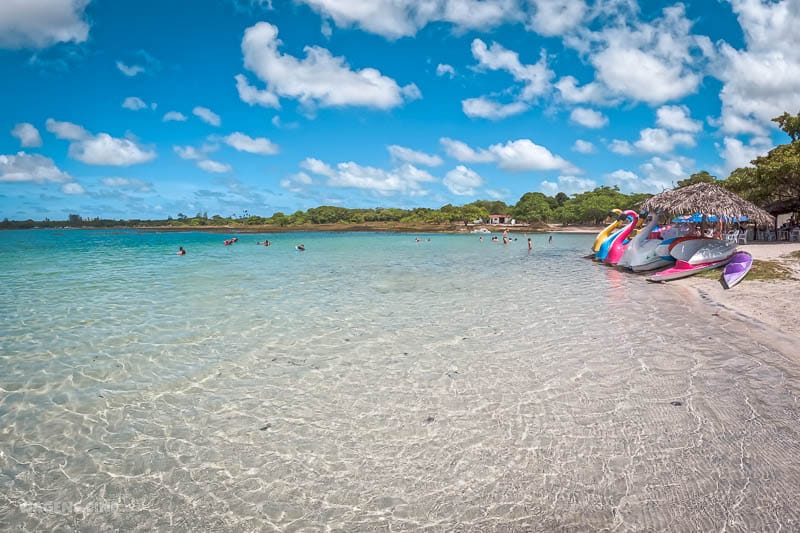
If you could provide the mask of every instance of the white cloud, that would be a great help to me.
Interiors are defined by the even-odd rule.
[[[145,71],[144,67],[139,66],[135,65],[127,65],[121,61],[116,61],[116,65],[119,70],[126,76],[130,77],[134,77],[141,73]]]
[[[574,151],[586,154],[595,152],[595,147],[593,143],[583,140],[579,139],[575,141],[575,142],[572,148]]]
[[[549,91],[554,72],[548,68],[546,53],[542,49],[538,63],[528,65],[522,64],[517,53],[506,48],[494,41],[489,47],[481,39],[474,39],[471,46],[472,55],[478,60],[480,67],[484,69],[505,71],[511,74],[515,80],[524,84],[519,98],[528,101],[545,94]]]
[[[521,113],[528,109],[528,105],[523,102],[515,102],[508,104],[500,104],[483,97],[467,99],[462,101],[462,109],[465,115],[475,118],[484,118],[492,120],[496,120]]]
[[[135,111],[138,110],[147,108],[148,106],[141,98],[137,97],[126,97],[122,105],[123,108]]]
[[[51,182],[60,183],[69,182],[74,179],[67,173],[62,171],[57,167],[52,159],[36,154],[28,154],[22,151],[14,155],[0,155],[0,182],[33,182],[38,183]]]
[[[480,187],[483,183],[482,177],[472,170],[462,165],[458,165],[457,167],[446,174],[443,180],[443,184],[454,194],[463,196],[470,195],[475,195],[477,187]]]
[[[312,178],[302,171],[280,181],[280,186],[292,192],[299,193],[304,192],[313,182]]]
[[[730,134],[748,133],[762,136],[774,125],[769,120],[787,111],[793,113],[800,109],[800,77],[796,76],[800,69],[800,48],[797,43],[797,29],[800,25],[800,11],[796,0],[767,1],[751,0],[730,0],[731,4],[743,31],[745,44],[744,49],[737,49],[722,41],[719,46],[719,62],[715,65],[716,75],[724,84],[720,94],[722,105],[721,123],[723,131]]]
[[[47,129],[59,138],[71,141],[68,151],[69,156],[86,164],[97,165],[127,166],[146,162],[155,158],[157,154],[152,150],[143,147],[133,140],[113,137],[106,133],[92,134],[80,126],[69,122],[60,122],[49,118],[46,122]]]
[[[753,166],[749,163],[756,158],[766,154],[773,146],[771,140],[766,137],[754,137],[748,144],[744,144],[741,140],[731,137],[724,137],[723,146],[719,153],[725,162],[724,168],[728,173],[738,168]]]
[[[574,108],[570,115],[570,119],[575,122],[589,128],[595,128],[593,129],[601,128],[608,124],[608,118],[600,112],[591,109],[583,108]]]
[[[659,192],[668,188],[672,188],[677,181],[688,178],[691,173],[688,169],[690,169],[694,166],[694,162],[690,159],[685,158],[663,159],[659,157],[654,157],[640,167],[645,176],[645,180],[641,180],[642,187],[638,190],[641,192]]]
[[[301,60],[287,54],[281,54],[278,49],[282,43],[277,37],[278,28],[264,21],[246,29],[242,44],[245,66],[266,84],[269,92],[279,96],[296,99],[306,105],[315,105],[323,107],[360,106],[389,109],[400,105],[406,100],[420,97],[419,89],[413,83],[402,88],[391,78],[382,75],[377,69],[371,68],[352,70],[342,57],[334,57],[327,49],[316,46],[306,46],[304,50],[306,57]]]
[[[584,0],[528,0],[533,8],[533,13],[530,18],[530,27],[540,35],[549,36],[561,35],[575,28],[581,21],[586,10],[586,4]]]
[[[323,162],[309,157],[301,163],[302,167],[311,172],[328,178],[328,185],[334,187],[344,187],[370,190],[381,196],[387,196],[398,193],[413,196],[420,196],[428,194],[421,184],[435,181],[435,178],[428,173],[409,164],[405,164],[389,171],[372,167],[362,166],[353,162],[338,163],[335,169]]]
[[[538,145],[527,139],[522,139],[514,141],[509,141],[504,144],[497,144],[490,146],[488,150],[494,155],[499,167],[507,170],[516,171],[543,170],[574,170],[574,166],[560,157],[553,154],[545,147]]]
[[[229,172],[233,169],[230,165],[211,160],[202,160],[197,163],[198,167],[208,172],[215,173],[224,173]]]
[[[673,151],[677,145],[691,146],[695,146],[695,141],[692,135],[684,132],[671,133],[666,130],[659,128],[647,128],[640,131],[640,138],[634,144],[640,151],[651,153],[667,153]]]
[[[681,4],[663,9],[662,17],[649,23],[640,22],[607,27],[599,33],[583,35],[591,41],[591,63],[596,69],[596,78],[615,93],[634,100],[657,104],[683,97],[696,91],[702,79],[699,71],[705,58],[712,52],[708,37],[691,35],[691,22],[685,17],[685,7]],[[576,41],[575,46],[584,46]]]
[[[84,140],[71,143],[69,149],[69,156],[87,164],[100,165],[127,166],[146,162],[154,159],[157,154],[153,151],[145,149],[132,140],[115,138],[106,133],[100,133],[95,136]]]
[[[414,35],[419,29],[432,22],[446,22],[454,24],[461,31],[471,29],[489,29],[507,21],[515,20],[520,18],[519,8],[514,0],[412,0],[399,2],[395,0],[301,0],[325,17],[330,17],[338,27],[358,26],[366,31],[384,36],[391,39]]]
[[[452,79],[455,75],[455,69],[451,65],[447,64],[438,64],[436,70],[437,76],[444,76],[446,75]]]
[[[461,162],[468,163],[480,163],[491,162],[495,160],[495,156],[491,152],[484,150],[476,151],[463,142],[447,138],[441,138],[440,142],[443,146],[447,155]]]
[[[220,126],[221,120],[219,116],[208,108],[200,106],[196,106],[192,111],[194,115],[198,117],[205,122],[211,125],[216,126]]]
[[[615,171],[605,175],[606,181],[609,185],[615,185],[619,186],[621,190],[630,190],[631,187],[639,183],[639,176],[630,170],[619,169]]]
[[[657,111],[657,125],[663,128],[679,131],[684,131],[693,133],[698,132],[702,129],[702,122],[690,118],[690,111],[688,107],[684,105],[673,105],[671,106],[662,106]]]
[[[82,127],[73,123],[56,121],[50,117],[46,122],[46,129],[60,139],[64,139],[74,141],[82,140],[87,138],[91,135]]]
[[[88,38],[89,26],[84,20],[84,11],[90,0],[5,0],[0,3],[0,48],[45,48],[60,42],[83,42]]]
[[[82,186],[76,182],[69,182],[71,183],[66,183],[62,185],[61,189],[64,194],[73,195],[78,195],[85,194],[86,190]]]
[[[628,141],[613,139],[609,145],[609,149],[613,152],[622,155],[632,155],[635,151],[632,145]]]
[[[255,87],[250,85],[244,75],[239,74],[235,76],[237,91],[241,100],[250,105],[259,105],[265,107],[276,108],[280,108],[280,104],[277,95],[267,90],[259,90]]]
[[[563,192],[569,195],[583,192],[594,189],[597,185],[594,180],[568,175],[563,175],[558,177],[557,182],[551,182],[547,180],[542,181],[541,186],[545,192],[550,192],[551,195],[559,192]]]
[[[608,92],[601,83],[591,82],[579,87],[577,85],[577,79],[572,76],[565,76],[555,83],[555,86],[564,100],[571,103],[580,103],[609,104],[613,103],[613,99],[609,99]]]
[[[173,149],[179,157],[185,160],[195,160],[204,158],[205,154],[202,153],[193,147],[189,146],[174,146]]]
[[[21,147],[38,147],[42,145],[42,140],[38,129],[30,123],[17,123],[10,133],[15,137],[19,139]]]
[[[182,122],[187,120],[187,117],[183,113],[175,111],[169,111],[164,115],[162,120],[165,122],[172,121],[180,121]]]
[[[426,153],[397,145],[388,145],[388,149],[391,155],[394,160],[404,161],[413,164],[429,166],[435,167],[440,165],[444,162],[438,155],[430,155]]]
[[[279,147],[267,138],[252,138],[240,132],[235,132],[223,138],[225,143],[237,150],[256,154],[267,155],[273,155],[279,153]]]

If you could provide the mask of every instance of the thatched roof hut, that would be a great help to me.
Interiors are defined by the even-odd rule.
[[[709,183],[698,183],[693,185],[666,191],[655,195],[643,202],[641,206],[641,211],[665,213],[672,215],[699,213],[727,218],[746,216],[752,221],[760,225],[775,225],[774,217],[754,204],[717,185]]]

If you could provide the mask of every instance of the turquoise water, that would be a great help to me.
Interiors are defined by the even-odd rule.
[[[62,527],[181,530],[504,531],[599,530],[775,530],[800,528],[800,442],[798,412],[800,372],[797,362],[759,343],[757,327],[727,320],[712,305],[697,303],[681,285],[662,286],[583,259],[594,236],[555,234],[553,244],[537,234],[530,254],[523,238],[506,246],[470,235],[415,235],[329,233],[242,235],[234,246],[223,246],[223,234],[34,230],[0,233],[0,524],[28,530]]]

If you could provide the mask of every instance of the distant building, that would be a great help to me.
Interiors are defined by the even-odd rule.
[[[508,215],[493,214],[489,216],[489,224],[506,224],[515,225],[516,221]]]

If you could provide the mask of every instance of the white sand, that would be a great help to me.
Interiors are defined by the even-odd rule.
[[[780,344],[781,351],[789,355],[800,353],[800,349],[796,345],[796,341],[800,339],[800,259],[788,257],[791,252],[800,250],[800,242],[771,242],[743,245],[738,249],[749,252],[755,260],[770,260],[777,261],[793,271],[795,279],[766,281],[745,279],[730,290],[726,290],[719,281],[695,277],[670,283],[680,283],[691,288],[705,301],[743,321],[753,334],[761,337],[760,333],[764,333],[763,340],[768,344]]]

